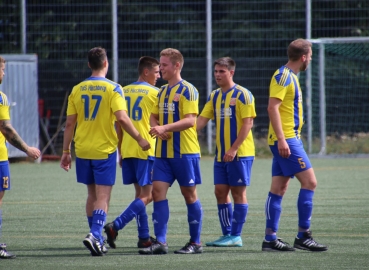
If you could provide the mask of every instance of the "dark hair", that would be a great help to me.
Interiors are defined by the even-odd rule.
[[[144,56],[139,59],[138,68],[138,72],[140,76],[143,73],[144,69],[148,69],[150,70],[154,67],[159,65],[160,64],[158,60],[152,57],[148,56]]]
[[[6,62],[4,58],[0,56],[0,63],[6,63]]]
[[[88,53],[88,61],[91,69],[94,70],[101,70],[103,67],[103,63],[106,59],[107,61],[107,54],[105,49],[101,47],[94,47],[96,48],[92,48]]]
[[[229,70],[235,70],[236,66],[236,64],[234,60],[232,58],[228,57],[224,57],[220,58],[214,61],[214,65],[212,66],[218,65],[226,67]]]
[[[296,39],[289,44],[287,51],[288,59],[292,61],[295,61],[299,60],[301,56],[306,55],[309,53],[309,49],[312,47],[312,43],[307,40],[303,39]]]

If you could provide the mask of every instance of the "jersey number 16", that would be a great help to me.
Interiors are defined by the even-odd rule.
[[[137,98],[132,108],[131,107],[131,97],[126,96],[125,98],[128,110],[128,115],[132,120],[136,121],[140,121],[142,118],[142,109],[139,105],[143,97],[141,96],[137,97]]]

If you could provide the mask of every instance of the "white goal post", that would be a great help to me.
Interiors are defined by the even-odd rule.
[[[327,38],[309,39],[311,43],[318,45],[318,70],[319,92],[319,115],[320,137],[320,148],[319,155],[326,155],[327,138],[326,127],[327,129],[326,120],[326,92],[325,77],[326,71],[325,46],[328,44],[346,44],[369,43],[369,37],[343,37],[339,38]],[[311,154],[312,152],[313,130],[312,117],[312,75],[311,64],[306,73],[306,95],[307,117],[307,141],[308,153]],[[314,60],[317,58],[313,56]]]

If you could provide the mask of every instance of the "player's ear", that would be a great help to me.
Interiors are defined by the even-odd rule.
[[[301,57],[301,61],[304,62],[306,62],[307,58],[307,55],[302,55]]]

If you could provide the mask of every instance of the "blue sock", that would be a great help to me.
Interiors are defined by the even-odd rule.
[[[93,211],[92,224],[90,231],[93,235],[96,238],[101,240],[99,241],[103,241],[102,232],[102,230],[106,220],[106,214],[103,209],[98,209]]]
[[[269,241],[273,241],[277,239],[276,232],[278,231],[279,221],[282,210],[282,205],[281,207],[282,199],[284,197],[269,192],[265,205],[266,225],[265,240]]]
[[[91,229],[93,217],[91,216],[87,216],[87,219],[90,230]]]
[[[0,208],[0,238],[1,240],[2,232],[2,211]]]
[[[154,202],[153,205],[152,221],[154,226],[154,230],[157,241],[158,241],[162,243],[166,243],[167,225],[168,225],[169,217],[169,206],[168,201],[166,198],[165,200]]]
[[[136,219],[138,231],[138,236],[139,238],[146,239],[150,237],[149,233],[148,216],[146,212],[146,207],[145,207],[137,214]]]
[[[310,228],[311,219],[313,207],[313,201],[314,191],[305,189],[300,189],[300,193],[299,194],[297,203],[298,215],[298,224],[299,228],[306,231]],[[302,238],[304,232],[299,232],[297,238]]]
[[[191,243],[192,242],[199,244],[201,243],[200,236],[201,238],[202,221],[203,215],[202,206],[199,200],[198,200],[192,204],[187,204],[187,211],[189,227],[189,231],[191,239]]]
[[[114,221],[114,229],[118,231],[124,228],[132,219],[136,217],[136,215],[140,212],[145,208],[145,204],[143,203],[141,199],[137,198],[121,213],[121,215],[117,217]]]
[[[231,234],[231,222],[233,217],[232,208],[232,203],[227,203],[223,204],[218,204],[218,215],[223,235],[226,235]]]
[[[234,209],[232,223],[231,235],[234,236],[239,236],[241,235],[243,226],[246,221],[246,218],[248,210],[248,204],[234,204]]]

